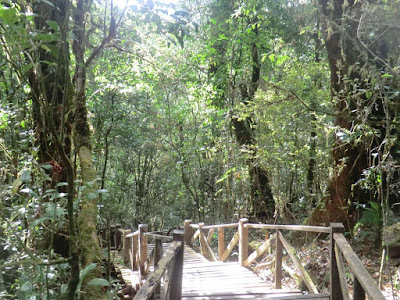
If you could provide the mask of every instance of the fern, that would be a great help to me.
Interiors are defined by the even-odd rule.
[[[354,228],[354,232],[356,232],[359,228],[364,226],[369,227],[379,234],[380,230],[382,227],[382,212],[380,204],[376,202],[370,201],[369,202],[370,207],[365,208],[360,219],[356,224]]]

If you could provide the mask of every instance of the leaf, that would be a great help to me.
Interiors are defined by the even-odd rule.
[[[89,286],[97,286],[99,287],[110,286],[110,283],[106,280],[102,278],[95,278],[91,279],[88,283]]]
[[[23,171],[20,177],[21,181],[24,183],[29,183],[31,180],[31,172],[28,170],[24,170],[26,171]]]
[[[29,228],[33,228],[40,224],[44,222],[44,221],[51,220],[51,218],[47,217],[44,217],[40,218],[36,220],[29,225]]]
[[[13,195],[15,195],[18,191],[21,185],[23,184],[21,179],[19,178],[18,178],[13,182],[12,187],[12,189],[11,190]]]
[[[61,295],[66,295],[68,286],[67,284],[62,284],[61,287]]]
[[[25,189],[21,189],[20,192],[23,193],[27,193],[28,194],[32,192],[33,191],[29,188],[23,188]]]
[[[66,182],[59,182],[59,184],[58,182],[56,186],[59,187],[63,186],[67,186],[69,184]]]
[[[26,282],[22,285],[20,289],[22,293],[23,292],[27,292],[32,291],[33,287],[33,284],[32,283],[27,281],[28,282]]]
[[[96,199],[97,198],[97,194],[95,193],[89,193],[87,197],[88,197],[88,200],[92,200],[91,201]]]
[[[96,263],[92,263],[90,264],[89,264],[83,268],[80,272],[80,279],[81,281],[86,277],[88,273],[96,268],[97,264]]]
[[[16,8],[12,7],[1,7],[0,10],[0,18],[3,22],[3,23],[7,25],[11,25],[15,23],[17,21],[16,14]]]
[[[45,22],[49,25],[49,27],[52,29],[57,32],[58,30],[59,32],[59,26],[57,22],[52,20],[48,20],[48,21]]]
[[[39,1],[45,3],[51,7],[54,7],[54,4],[51,2],[47,0],[41,0]]]

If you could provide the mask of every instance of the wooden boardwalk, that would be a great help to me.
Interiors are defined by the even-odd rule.
[[[147,232],[147,225],[141,223],[136,231],[117,229],[110,242],[117,250],[122,243],[122,253],[114,254],[114,266],[127,286],[121,291],[124,299],[147,300],[151,299],[186,300],[202,300],[277,299],[288,300],[303,299],[326,300],[350,300],[349,292],[353,290],[353,299],[365,299],[366,295],[373,300],[386,300],[377,285],[353,250],[343,234],[344,230],[343,224],[333,223],[328,227],[318,226],[284,225],[249,223],[247,219],[240,219],[238,223],[210,225],[205,226],[204,223],[192,224],[190,219],[184,221],[184,230],[174,230],[172,237],[159,232]],[[296,250],[285,237],[282,231],[310,232],[329,235],[330,264],[327,270],[330,279],[329,294],[320,294],[316,285],[296,254]],[[250,265],[271,248],[273,242],[275,244],[274,289],[246,267]],[[282,265],[284,255],[290,257],[307,288],[313,294],[303,294],[298,290],[281,289],[284,275]],[[249,254],[249,229],[267,231],[266,240],[255,250]],[[349,288],[344,260],[347,262],[349,271],[353,274],[353,289]],[[198,241],[198,245],[212,262],[207,260],[191,248]],[[231,258],[232,251],[237,245],[238,251],[237,262],[223,262]],[[215,246],[211,248],[213,237],[218,238],[218,254],[214,253]],[[123,257],[135,269],[140,269],[142,274],[150,273],[141,277],[138,272],[125,265]],[[225,230],[231,235],[230,241],[226,245]],[[152,239],[156,245],[148,244],[148,238]]]
[[[219,299],[223,300],[250,299],[319,299],[325,300],[329,299],[328,295],[303,295],[297,290],[273,290],[260,278],[255,273],[244,267],[239,266],[239,262],[210,262],[202,256],[189,247],[185,247],[184,258],[182,295],[182,299],[187,300],[198,300]]]
[[[184,255],[183,280],[182,287],[182,300],[228,300],[251,299],[284,299],[288,300],[301,299],[328,300],[329,296],[324,294],[312,295],[302,295],[299,290],[272,289],[259,277],[247,268],[239,266],[239,262],[211,262],[206,259],[200,254],[196,253],[192,248],[185,246]],[[138,271],[133,271],[128,267],[123,264],[122,255],[115,251],[114,258],[114,264],[122,276],[123,281],[128,285],[135,287],[139,281]],[[149,244],[148,249],[149,255],[155,245]],[[163,245],[164,250],[168,249],[168,244]]]

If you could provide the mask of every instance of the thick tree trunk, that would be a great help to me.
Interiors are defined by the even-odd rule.
[[[74,84],[76,92],[74,99],[75,110],[74,113],[75,118],[74,127],[74,138],[75,150],[78,155],[80,166],[80,172],[83,184],[88,185],[84,193],[81,206],[81,210],[78,219],[78,224],[81,240],[84,245],[81,251],[81,257],[83,265],[100,260],[100,252],[96,228],[97,212],[97,197],[95,196],[97,184],[95,182],[97,175],[92,162],[92,156],[91,133],[87,117],[88,116],[85,91],[86,87],[86,70],[87,66],[84,58],[86,41],[85,30],[85,22],[84,17],[89,8],[90,1],[79,0],[76,5],[73,16],[74,18],[74,32],[75,38],[73,44],[73,51],[76,61]]]
[[[248,165],[251,188],[249,217],[254,217],[260,220],[264,221],[268,218],[273,218],[275,209],[275,205],[270,184],[268,173],[260,163],[257,152],[256,142],[254,136],[254,122],[250,116],[243,119],[239,119],[234,117],[232,121],[238,143],[249,150]],[[248,87],[243,84],[240,86],[241,90],[242,101],[247,105],[253,101],[259,85],[261,69],[258,46],[253,42],[250,48],[252,60],[252,69],[251,80]],[[254,29],[256,36],[258,32],[258,26]]]
[[[365,93],[359,92],[370,90],[372,95],[371,84],[374,74],[366,74],[365,70],[381,69],[376,59],[372,59],[366,49],[362,49],[359,34],[363,3],[352,0],[320,0],[322,12],[326,19],[326,29],[325,41],[331,73],[331,95],[336,104],[337,117],[335,123],[341,131],[337,135],[332,155],[335,163],[335,173],[328,187],[328,195],[323,201],[322,205],[315,210],[307,222],[317,224],[333,222],[342,222],[350,227],[354,224],[353,203],[366,203],[370,200],[373,200],[366,190],[359,187],[357,183],[362,177],[362,172],[371,166],[370,149],[382,144],[383,137],[378,134],[367,143],[367,137],[363,137],[362,141],[347,140],[342,137],[348,132],[352,132],[358,124],[367,124],[383,117],[383,101],[374,102],[373,112],[364,117],[360,117],[360,110],[368,109],[368,98]],[[373,124],[371,128],[379,132],[383,129]]]
[[[58,187],[59,190],[67,193],[68,228],[62,229],[68,233],[68,239],[63,238],[63,235],[58,236],[59,232],[51,233],[57,235],[51,239],[59,241],[51,246],[55,249],[68,249],[68,253],[62,253],[70,256],[70,278],[67,295],[68,299],[75,299],[76,290],[79,283],[79,274],[80,270],[79,261],[80,256],[79,247],[79,240],[76,233],[76,228],[74,206],[75,191],[74,186],[74,173],[71,161],[71,128],[69,115],[73,92],[69,72],[69,52],[67,38],[69,15],[69,1],[53,0],[52,5],[44,2],[34,2],[32,9],[37,15],[35,22],[36,31],[48,34],[56,29],[49,27],[50,22],[54,22],[59,28],[59,32],[53,32],[54,36],[59,36],[59,40],[48,42],[47,46],[58,50],[46,51],[42,46],[26,56],[28,61],[34,66],[28,74],[28,78],[32,93],[34,129],[36,134],[36,142],[38,146],[38,161],[42,164],[46,163],[52,165],[50,173],[52,178],[51,187],[56,189],[59,182],[67,182],[67,187]],[[50,68],[51,62],[55,66]]]
[[[315,210],[308,220],[309,224],[326,224],[330,222],[339,222],[348,223],[349,200],[351,199],[351,186],[355,178],[359,178],[360,174],[360,167],[354,165],[360,162],[359,157],[360,153],[353,145],[343,142],[338,138],[336,138],[335,147],[333,151],[333,157],[335,164],[335,173],[328,187],[328,194],[323,201],[322,205]],[[352,118],[349,111],[349,105],[346,91],[347,89],[344,79],[348,72],[349,65],[344,56],[342,45],[343,37],[340,29],[343,25],[343,6],[344,0],[320,0],[322,11],[327,19],[326,23],[333,22],[333,28],[325,28],[326,32],[325,41],[331,73],[331,95],[336,103],[337,116],[335,124],[344,129],[350,129]]]

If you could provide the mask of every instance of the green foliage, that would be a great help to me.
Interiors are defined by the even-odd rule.
[[[363,213],[362,211],[362,216],[355,227],[355,231],[356,230],[361,226],[368,226],[372,228],[373,229],[378,229],[382,228],[382,209],[380,205],[378,203],[370,201],[369,203],[370,207],[364,208]]]

